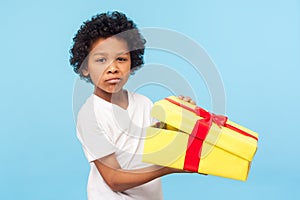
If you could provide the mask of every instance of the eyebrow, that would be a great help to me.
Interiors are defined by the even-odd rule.
[[[97,52],[92,54],[94,55],[92,56],[99,55],[104,55],[104,56],[108,54],[104,52]]]
[[[102,55],[102,56],[106,56],[109,54],[105,52],[97,52],[93,54],[93,56]],[[118,56],[125,54],[129,54],[131,52],[127,51],[122,51],[122,52],[115,54]]]
[[[117,54],[117,55],[128,54],[131,52],[127,50],[125,51],[123,51]]]

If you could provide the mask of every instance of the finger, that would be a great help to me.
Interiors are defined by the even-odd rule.
[[[185,101],[190,102],[192,99],[190,97],[186,96],[182,99]]]
[[[156,128],[164,129],[165,127],[165,123],[161,122],[156,122],[155,127]]]
[[[190,100],[190,103],[194,105],[196,105],[196,102],[192,100]]]

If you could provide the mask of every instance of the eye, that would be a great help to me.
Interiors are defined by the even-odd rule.
[[[126,62],[128,59],[129,58],[123,57],[118,57],[117,60],[121,62]]]
[[[95,60],[97,61],[96,62],[102,63],[106,62],[106,59],[104,58],[99,58]]]

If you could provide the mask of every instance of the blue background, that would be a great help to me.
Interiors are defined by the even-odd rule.
[[[89,168],[76,137],[72,106],[73,85],[76,77],[68,63],[69,52],[74,34],[82,23],[96,13],[112,10],[123,11],[141,27],[158,27],[172,29],[191,37],[205,49],[216,65],[222,77],[226,93],[226,114],[236,121],[260,133],[259,148],[253,162],[248,181],[244,182],[210,176],[202,176],[195,174],[174,174],[163,178],[165,199],[263,199],[300,199],[299,188],[300,177],[299,144],[300,136],[298,128],[300,120],[298,116],[300,109],[299,103],[300,97],[299,88],[300,56],[300,2],[295,0],[277,1],[216,1],[168,1],[154,0],[150,1],[126,0],[61,1],[12,0],[1,2],[0,11],[1,30],[0,35],[1,74],[0,83],[1,90],[0,189],[0,199],[86,199],[86,185]],[[163,61],[162,56],[157,58],[156,62]],[[176,67],[177,63],[168,63]]]

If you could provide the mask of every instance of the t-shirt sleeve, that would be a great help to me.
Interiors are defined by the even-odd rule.
[[[94,112],[93,106],[87,106],[83,108],[82,108],[78,114],[77,123],[76,128],[77,126],[77,136],[82,145],[85,155],[88,161],[90,162],[108,155],[113,153],[115,152],[115,148],[111,140],[104,131],[101,127],[97,121],[96,116]]]

